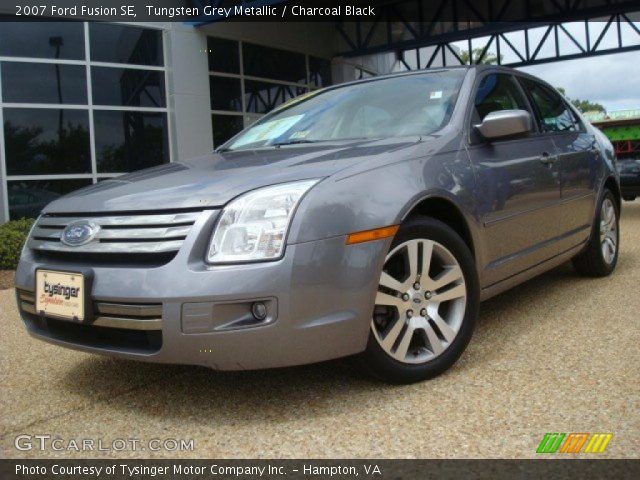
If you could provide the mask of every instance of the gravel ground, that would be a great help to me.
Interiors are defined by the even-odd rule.
[[[0,457],[65,457],[84,456],[73,452],[38,451],[20,452],[12,445],[17,434],[48,434],[65,439],[102,438],[105,446],[115,439],[138,438],[144,443],[156,438],[194,439],[193,452],[110,451],[94,452],[91,457],[293,457],[439,457],[535,457],[535,449],[545,432],[612,432],[614,436],[602,457],[640,457],[640,294],[640,202],[624,204],[622,227],[622,250],[616,273],[605,279],[587,279],[576,276],[569,266],[563,266],[483,304],[477,331],[467,351],[453,369],[435,380],[411,386],[388,386],[365,379],[345,361],[271,371],[219,373],[202,368],[152,365],[104,358],[55,347],[29,338],[19,321],[11,290],[0,291],[0,383]]]
[[[13,288],[14,284],[14,270],[0,270],[0,290],[6,289]]]

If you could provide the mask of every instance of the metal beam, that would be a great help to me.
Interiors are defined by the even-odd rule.
[[[413,0],[402,0],[391,2],[381,2],[375,22],[365,37],[355,35],[357,28],[347,29],[344,22],[339,22],[338,30],[345,41],[347,48],[338,54],[346,57],[401,50],[416,49],[427,46],[437,46],[458,41],[497,35],[502,38],[505,33],[528,30],[539,27],[553,27],[546,34],[558,38],[561,30],[588,57],[590,52],[595,52],[611,27],[617,31],[618,47],[622,48],[621,25],[628,25],[640,34],[640,29],[629,19],[629,13],[639,11],[638,2],[625,0],[614,2],[610,0],[597,0],[586,3],[580,0],[552,0],[526,1],[524,10],[521,0]],[[558,30],[558,24],[583,21],[587,32],[587,44],[583,45],[564,26]],[[606,16],[607,27],[596,39],[588,29],[588,22]],[[402,32],[395,40],[390,34],[380,43],[381,36],[374,36],[375,29]],[[527,62],[535,60],[536,55],[529,55],[530,51],[537,49],[534,44],[522,56]],[[418,12],[418,18],[409,18],[405,11]],[[511,44],[511,49],[516,50]]]

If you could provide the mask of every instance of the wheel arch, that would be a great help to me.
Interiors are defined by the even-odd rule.
[[[615,197],[617,209],[619,213],[621,210],[621,198],[622,196],[620,187],[617,180],[616,180],[615,176],[611,175],[605,180],[603,188],[607,188],[612,191]]]
[[[469,222],[460,208],[451,200],[445,197],[436,195],[431,195],[418,201],[408,208],[405,214],[402,218],[402,222],[410,218],[422,215],[434,218],[446,224],[459,234],[471,252],[472,256],[477,260],[477,252],[476,248],[477,242]]]

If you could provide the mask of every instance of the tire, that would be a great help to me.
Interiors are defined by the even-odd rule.
[[[636,196],[623,196],[623,200],[628,201],[634,201],[636,198]]]
[[[386,382],[403,384],[417,382],[437,376],[453,365],[463,352],[471,339],[479,308],[479,281],[474,259],[467,245],[455,231],[443,222],[427,217],[415,217],[407,221],[401,226],[392,243],[384,265],[370,326],[370,332],[366,350],[358,356],[359,363],[372,375]],[[424,252],[431,252],[429,267],[430,276],[421,275],[418,283],[416,274],[422,273]],[[414,257],[414,269],[409,268]],[[411,310],[414,315],[408,315],[406,310]]]
[[[619,209],[614,196],[610,190],[605,189],[598,205],[589,243],[584,251],[577,255],[572,261],[575,270],[582,275],[592,277],[604,277],[612,273],[615,268],[619,254]]]

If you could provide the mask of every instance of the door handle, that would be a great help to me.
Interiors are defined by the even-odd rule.
[[[539,159],[542,163],[546,165],[550,165],[554,163],[558,158],[557,155],[551,155],[551,154],[547,152],[543,152],[540,157]]]

